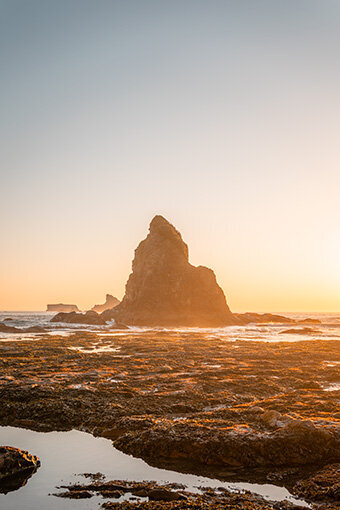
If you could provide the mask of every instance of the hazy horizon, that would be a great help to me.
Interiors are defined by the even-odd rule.
[[[189,248],[190,263],[212,268],[232,311],[340,313],[340,185],[339,142],[340,124],[339,1],[251,0],[125,1],[121,0],[83,1],[5,0],[0,4],[1,104],[1,162],[0,217],[1,233],[0,310],[44,310],[47,303],[74,303],[84,310],[104,301],[106,292],[122,298],[136,246],[147,235],[149,222],[155,214],[162,214],[180,231]]]

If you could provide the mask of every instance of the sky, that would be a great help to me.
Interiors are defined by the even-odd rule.
[[[47,303],[76,303],[82,310],[104,301],[106,292],[122,298],[135,247],[147,234],[149,222],[155,214],[162,214],[178,229],[189,246],[190,262],[212,267],[233,311],[309,311],[340,312],[340,0],[135,0],[0,0],[0,229],[1,235],[0,310],[44,310]]]

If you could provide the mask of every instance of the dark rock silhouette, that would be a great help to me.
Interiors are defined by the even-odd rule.
[[[298,323],[301,324],[322,324],[322,321],[318,320],[319,319],[309,318],[305,318],[307,319],[299,320]]]
[[[279,334],[289,334],[302,335],[317,334],[318,332],[317,330],[307,327],[300,329],[293,329],[295,328],[285,330],[280,332]]]
[[[74,312],[67,313],[61,312],[52,318],[50,322],[54,322],[71,323],[77,324],[100,325],[105,325],[105,322],[101,316],[94,311],[89,311],[83,314]]]
[[[24,485],[28,479],[37,469],[40,465],[40,461],[39,458],[27,452],[13,447],[5,446],[0,446],[0,493],[5,493],[18,489]]]
[[[227,305],[225,295],[217,283],[214,271],[202,266],[195,267],[188,262],[188,248],[182,239],[181,234],[163,216],[155,216],[151,222],[148,236],[139,245],[135,251],[131,274],[126,285],[126,293],[121,303],[112,310],[104,312],[102,316],[105,320],[116,318],[127,324],[151,326],[186,326],[215,327],[238,323]]]
[[[80,312],[79,307],[78,309],[77,305],[69,304],[64,304],[61,303],[57,304],[48,304],[47,306],[47,310],[45,311],[52,312]]]
[[[111,309],[117,306],[120,302],[117,298],[109,294],[106,294],[106,299],[105,303],[101,305],[99,304],[92,307],[91,310],[97,312],[97,313],[101,313],[109,309]]]
[[[273,314],[267,313],[262,314],[247,312],[248,313],[236,314],[233,315],[238,318],[243,324],[254,323],[261,323],[265,324],[272,323],[290,323],[294,324],[296,321],[293,319],[280,315]]]
[[[16,333],[21,331],[20,329],[13,326],[9,326],[3,323],[0,323],[0,332],[3,333]]]
[[[52,318],[50,322],[55,322],[75,324],[94,325],[105,326],[108,319],[104,319],[103,314],[101,315],[92,310],[85,313],[78,313],[74,312],[66,313],[61,312],[56,315]],[[127,326],[116,320],[115,319],[115,323],[107,325],[109,329],[128,329]]]
[[[40,326],[32,326],[25,328],[19,328],[12,326],[8,326],[5,324],[0,322],[0,332],[3,333],[42,333],[46,331],[45,329]]]

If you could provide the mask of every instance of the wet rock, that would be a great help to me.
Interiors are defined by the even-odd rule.
[[[259,406],[252,406],[248,408],[247,407],[247,412],[257,414],[261,414],[265,412],[263,408]]]
[[[41,333],[46,331],[45,329],[39,326],[33,326],[26,328],[19,328],[12,326],[7,326],[6,324],[0,323],[0,332],[7,333]]]
[[[218,489],[199,487],[201,493],[190,493],[184,485],[170,484],[161,485],[154,481],[134,482],[121,480],[101,484],[97,484],[78,486],[68,486],[68,491],[61,494],[54,494],[57,496],[73,498],[77,499],[77,494],[84,492],[100,494],[104,498],[117,498],[128,493],[133,494],[122,502],[115,502],[111,501],[103,503],[102,508],[108,510],[116,509],[135,510],[141,509],[148,510],[186,510],[190,507],[194,510],[290,510],[302,508],[286,501],[280,502],[267,502],[260,496],[249,493],[240,494],[232,492],[223,487]],[[140,502],[137,498],[146,498],[149,500]]]
[[[261,323],[265,324],[270,323],[295,323],[295,320],[281,315],[277,315],[268,313],[261,314],[248,312],[249,313],[234,314],[243,324],[254,323],[260,324]]]
[[[32,327],[25,328],[22,330],[21,330],[22,332],[33,333],[42,333],[46,332],[46,329],[40,326],[30,326]]]
[[[235,471],[239,468],[269,470],[335,462],[340,462],[340,441],[339,408],[336,392],[322,389],[333,382],[338,372],[337,366],[328,366],[329,361],[339,362],[339,342],[330,340],[294,342],[226,342],[224,337],[209,337],[205,332],[145,331],[131,335],[128,330],[117,336],[107,334],[107,329],[105,334],[81,331],[70,335],[49,335],[48,340],[34,339],[23,342],[11,340],[0,345],[0,388],[1,394],[0,423],[40,430],[69,430],[74,428],[111,438],[119,449],[144,459],[161,468],[183,466],[189,471],[201,475],[208,471],[213,478],[216,473]],[[266,423],[261,417],[272,410],[277,414],[270,413]],[[271,417],[276,420],[271,427]]]
[[[0,323],[0,332],[7,333],[18,333],[22,331],[18,328],[11,326],[9,326],[3,323]]]
[[[302,433],[302,434],[306,433],[315,432],[317,429],[313,422],[309,420],[292,420],[287,423],[285,427],[286,431],[293,433],[299,434]]]
[[[104,319],[94,311],[87,311],[85,314],[73,312],[67,313],[61,312],[59,313],[51,319],[51,322],[57,322],[77,324],[100,325],[104,325],[106,324]]]
[[[150,224],[150,230],[146,239],[141,242],[135,251],[135,256],[132,266],[132,272],[126,285],[125,295],[121,303],[109,314],[103,313],[103,318],[107,321],[112,315],[126,324],[137,325],[191,326],[212,327],[238,323],[238,321],[229,310],[223,291],[217,284],[215,275],[212,270],[202,266],[195,267],[190,264],[188,258],[188,247],[183,241],[180,233],[163,216],[155,216]]]
[[[310,477],[295,484],[293,491],[298,496],[311,501],[331,501],[338,502],[340,507],[340,464],[331,464],[311,476]]]
[[[277,426],[278,423],[281,417],[281,413],[278,412],[274,410],[270,410],[261,415],[261,419],[265,424],[271,427]]]
[[[296,329],[294,328],[285,330],[280,332],[279,334],[288,334],[303,335],[307,335],[316,334],[319,332],[316,330],[311,328],[305,327],[306,328]]]
[[[40,460],[35,456],[27,452],[13,447],[5,446],[0,446],[0,492],[6,493],[17,489],[25,484],[30,476],[35,472],[40,465]]]
[[[146,496],[147,495],[150,501],[170,501],[185,500],[186,498],[185,496],[177,492],[166,489],[158,488],[154,488],[156,489],[151,489],[147,491],[146,492]]]
[[[309,318],[305,318],[307,319],[299,320],[298,323],[301,324],[322,324],[322,321],[321,321],[317,319]]]
[[[53,495],[61,498],[76,499],[87,499],[92,498],[93,494],[90,492],[85,490],[82,490],[78,491],[74,491],[58,493],[53,494]]]
[[[172,426],[171,431],[161,427],[155,427],[151,430],[125,434],[117,439],[114,443],[117,448],[127,453],[142,457],[159,465],[162,458],[168,459],[185,460],[202,465],[251,467],[270,466],[296,466],[305,464],[307,458],[310,463],[323,463],[340,458],[340,430],[312,427],[299,424],[293,426],[289,423],[285,426],[279,426],[272,434],[247,433],[237,429],[227,432],[195,429],[188,424],[183,424],[179,427]],[[273,419],[278,419],[273,414]]]

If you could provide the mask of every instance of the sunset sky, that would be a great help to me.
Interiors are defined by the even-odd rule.
[[[0,216],[1,238],[0,301],[1,310],[44,310],[47,303],[75,303],[84,309],[104,300],[107,292],[122,298],[136,245],[146,236],[150,220],[156,213],[165,216],[182,234],[189,247],[191,263],[212,267],[233,311],[317,311],[340,312],[340,6],[339,0],[0,0],[1,115],[0,120]]]

